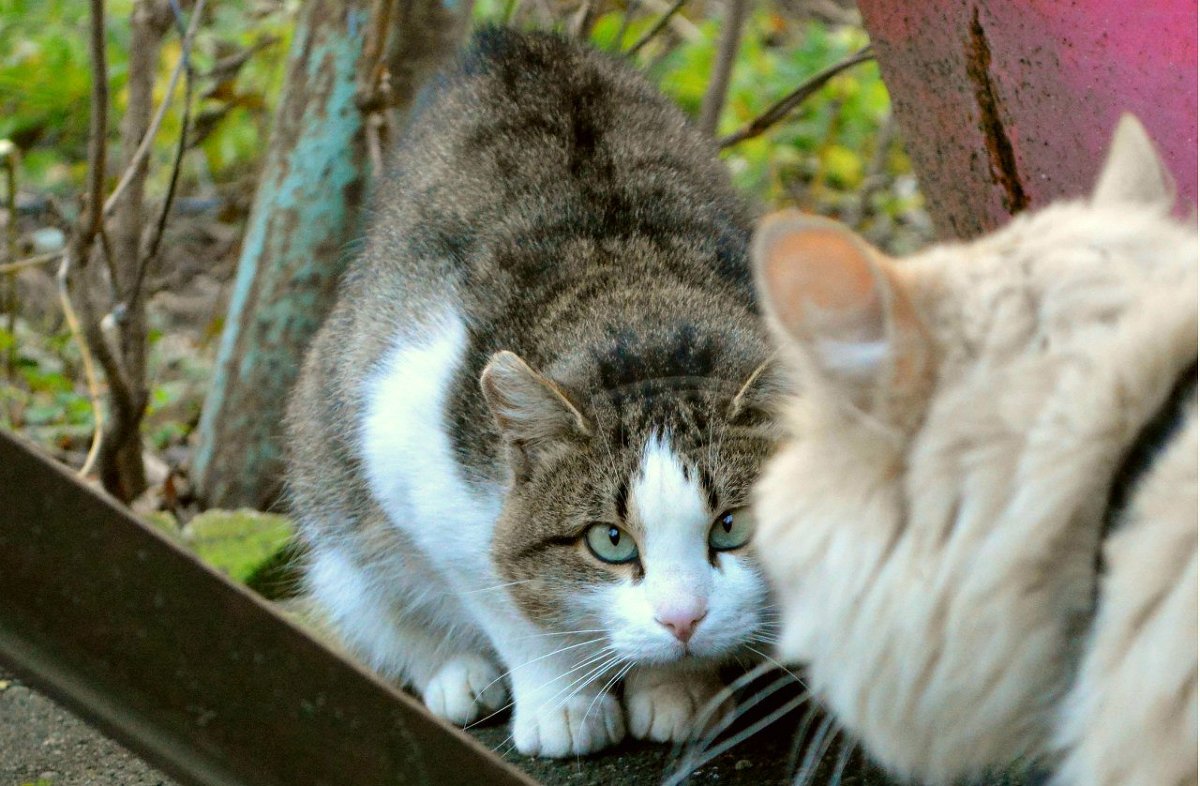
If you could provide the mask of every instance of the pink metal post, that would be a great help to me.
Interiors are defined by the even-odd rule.
[[[1060,197],[1085,194],[1091,186],[1120,113],[1136,113],[1153,136],[1177,184],[1183,213],[1195,209],[1197,192],[1197,0],[860,0],[859,4],[930,207],[943,234],[969,237],[1005,221],[1013,212]]]

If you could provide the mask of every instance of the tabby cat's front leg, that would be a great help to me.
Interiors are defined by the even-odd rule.
[[[677,666],[643,666],[633,670],[625,681],[625,703],[630,733],[636,738],[664,742],[683,742],[694,737],[706,728],[710,728],[724,717],[733,707],[730,697],[721,702],[717,697],[726,687],[713,668],[699,669],[684,669]]]

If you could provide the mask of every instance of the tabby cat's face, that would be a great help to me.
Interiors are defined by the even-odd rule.
[[[625,662],[642,664],[724,659],[743,651],[761,635],[767,606],[765,580],[748,547],[754,531],[746,509],[750,488],[770,447],[768,431],[759,425],[736,424],[723,417],[730,404],[728,394],[693,406],[694,417],[675,418],[674,428],[651,425],[627,430],[605,414],[580,406],[578,413],[586,429],[514,446],[514,480],[496,529],[493,556],[511,594],[529,618],[551,630],[589,632]],[[693,427],[702,417],[704,428]]]
[[[781,605],[783,658],[807,665],[811,687],[878,760],[905,777],[946,784],[1044,751],[1092,613],[1098,533],[1112,471],[1163,392],[1196,353],[1196,234],[1169,219],[1164,191],[1145,184],[1161,170],[1154,157],[1117,150],[1092,201],[1055,205],[971,244],[939,246],[908,261],[889,260],[840,225],[795,213],[781,214],[760,227],[754,251],[759,287],[780,352],[793,374],[796,394],[786,411],[788,437],[754,492],[758,551]]]
[[[751,640],[762,623],[766,596],[765,581],[748,548],[753,529],[745,507],[751,476],[722,470],[757,463],[758,456],[730,456],[718,446],[712,451],[683,452],[668,438],[650,437],[624,461],[586,450],[566,456],[537,472],[512,494],[498,532],[496,555],[506,581],[529,581],[512,587],[512,594],[531,617],[559,630],[601,630],[617,656],[640,663],[664,663],[686,658],[725,659]]]

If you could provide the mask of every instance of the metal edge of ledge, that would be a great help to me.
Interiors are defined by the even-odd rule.
[[[0,431],[0,660],[36,687],[182,783],[192,786],[371,786],[387,784],[488,784],[492,786],[534,786],[534,782],[461,732],[438,721],[418,703],[357,666],[338,657],[247,590],[228,581],[102,495],[86,487],[61,466]]]

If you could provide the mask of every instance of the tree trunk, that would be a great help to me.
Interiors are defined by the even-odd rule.
[[[296,30],[285,88],[246,233],[212,385],[200,420],[193,472],[201,498],[212,507],[271,507],[279,498],[282,465],[282,419],[287,395],[296,377],[307,344],[333,303],[336,281],[346,262],[346,245],[357,237],[369,165],[362,109],[366,102],[357,73],[391,65],[391,106],[406,106],[417,80],[429,74],[429,47],[413,46],[414,41],[437,42],[438,63],[453,49],[471,3],[431,0],[311,0]],[[371,20],[389,20],[393,35],[383,37],[384,46],[373,46]],[[414,51],[412,59],[396,55],[386,64],[382,56],[388,52]],[[364,37],[370,40],[364,58]]]

